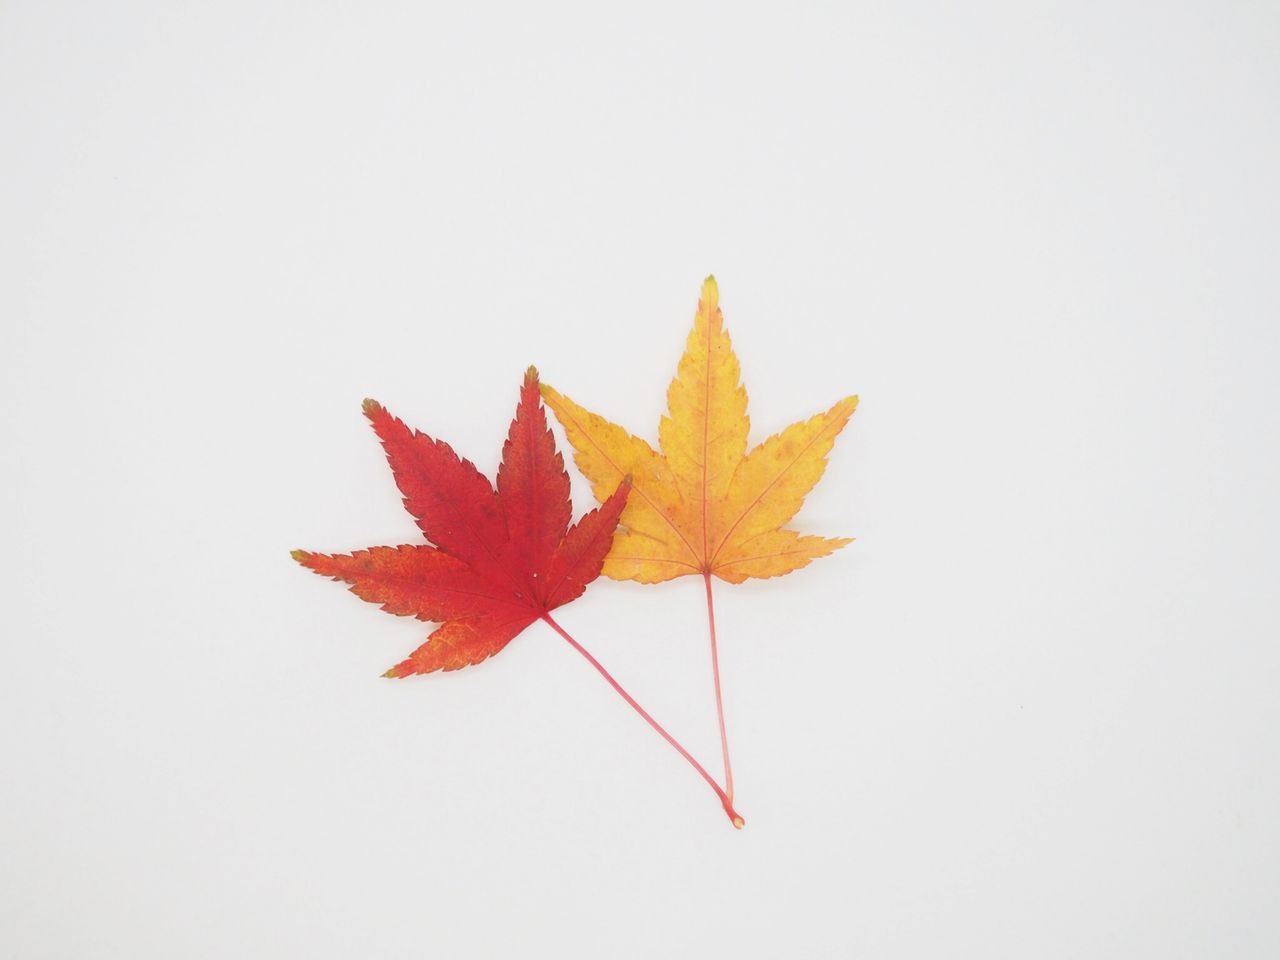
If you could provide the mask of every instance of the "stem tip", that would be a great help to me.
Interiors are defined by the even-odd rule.
[[[735,829],[741,830],[745,824],[745,820],[734,808],[731,801],[726,797],[722,797],[722,806]]]

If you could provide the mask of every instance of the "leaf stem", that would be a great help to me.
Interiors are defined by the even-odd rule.
[[[624,700],[695,769],[714,791],[734,827],[741,829],[745,822],[732,806],[731,799],[695,758],[647,712],[614,678],[601,663],[558,624],[547,612],[540,617],[593,666]]]
[[[728,800],[731,804],[734,794],[733,780],[724,714],[718,658],[717,641],[711,577],[710,572],[704,572],[704,578],[709,628],[711,658],[712,662],[715,697],[725,777],[725,792]]]

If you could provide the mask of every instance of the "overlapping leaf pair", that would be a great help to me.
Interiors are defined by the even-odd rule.
[[[784,530],[824,471],[828,452],[856,407],[857,397],[844,398],[824,413],[795,424],[748,451],[747,398],[719,306],[715,280],[708,277],[659,429],[659,450],[539,382],[533,367],[527,372],[494,487],[470,462],[459,458],[448,445],[412,430],[373,401],[365,401],[365,412],[382,442],[406,507],[431,544],[385,546],[337,556],[295,550],[293,557],[318,573],[350,583],[352,592],[389,612],[442,624],[407,658],[386,673],[391,677],[458,669],[492,657],[535,620],[542,619],[583,655],[637,712],[682,755],[713,788],[735,827],[744,823],[733,807],[733,782],[723,710],[711,586],[712,575],[731,582],[784,575],[850,542]],[[614,579],[654,583],[693,573],[705,579],[715,693],[725,773],[723,788],[549,613],[579,596],[602,571]],[[570,527],[569,481],[539,400],[539,389],[575,448],[575,460],[602,505]]]

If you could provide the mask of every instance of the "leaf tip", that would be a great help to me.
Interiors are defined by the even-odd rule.
[[[297,562],[306,565],[311,555],[306,551],[299,549],[295,549],[290,552],[291,558]]]
[[[539,373],[535,365],[530,364],[525,373],[526,382],[527,381],[539,382]]]
[[[362,410],[365,415],[371,419],[385,410],[377,401],[370,398],[365,398],[362,402]]]
[[[709,306],[718,303],[718,284],[713,274],[709,274],[703,281],[702,292],[702,298],[705,304]]]

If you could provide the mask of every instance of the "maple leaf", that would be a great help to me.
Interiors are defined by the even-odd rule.
[[[496,654],[535,620],[541,619],[582,655],[631,707],[685,759],[712,789],[735,828],[745,823],[715,779],[618,682],[599,661],[561,627],[549,612],[579,597],[599,575],[630,490],[630,478],[623,476],[600,505],[571,526],[570,483],[541,404],[537,370],[528,368],[516,412],[505,443],[495,489],[471,462],[460,458],[447,444],[412,430],[373,400],[364,401],[364,411],[382,443],[405,506],[431,544],[382,546],[336,555],[294,550],[293,558],[317,573],[350,584],[350,591],[388,612],[442,624],[411,655],[383,675],[399,678],[474,665]]]
[[[381,546],[339,555],[294,551],[294,559],[318,573],[350,584],[351,592],[391,613],[441,623],[424,644],[384,675],[398,678],[473,665],[491,657],[534,621],[581,595],[599,574],[630,486],[624,477],[598,507],[571,527],[570,484],[540,402],[537,373],[532,367],[527,372],[498,473],[496,490],[471,462],[460,458],[447,444],[411,429],[375,401],[365,400],[364,411],[381,441],[406,507],[431,544]]]
[[[575,462],[601,500],[624,475],[633,477],[632,490],[602,572],[611,578],[652,584],[695,573],[704,577],[715,695],[728,801],[733,802],[734,792],[721,688],[711,576],[733,583],[785,575],[851,542],[847,539],[803,535],[785,528],[825,470],[827,453],[857,407],[857,396],[842,398],[827,411],[794,424],[748,451],[747,393],[740,381],[740,368],[723,321],[715,278],[705,279],[692,330],[675,377],[667,390],[668,412],[659,423],[659,452],[625,429],[584,408],[546,384],[541,389],[575,450]]]
[[[785,528],[825,470],[827,454],[857,406],[857,396],[844,397],[825,412],[794,424],[748,451],[747,396],[718,302],[715,278],[707,278],[678,372],[667,392],[669,412],[659,423],[659,454],[645,441],[586,409],[546,384],[541,390],[574,448],[576,464],[591,483],[596,497],[603,501],[623,476],[632,476],[632,492],[620,519],[621,528],[602,571],[611,578],[654,583],[689,574],[713,575],[730,582],[785,575],[851,542],[848,538],[806,537]]]

